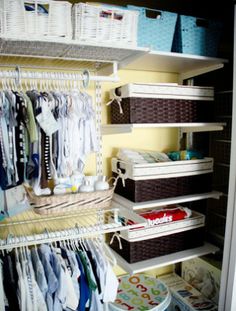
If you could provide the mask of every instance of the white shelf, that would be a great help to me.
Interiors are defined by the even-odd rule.
[[[209,243],[204,243],[204,245],[203,246],[174,253],[146,260],[131,264],[129,263],[113,250],[111,249],[117,260],[117,264],[123,269],[129,273],[134,274],[147,271],[152,269],[159,268],[169,265],[184,261],[201,256],[208,254],[218,252],[219,248]]]
[[[132,129],[154,128],[181,128],[183,133],[194,132],[201,132],[218,131],[223,130],[223,129],[226,124],[227,123],[221,122],[202,123],[198,122],[200,123],[155,123],[133,124],[112,124],[102,125],[102,134],[104,135],[115,134],[130,133],[134,130]]]
[[[118,204],[129,209],[134,210],[145,209],[159,207],[167,205],[176,204],[187,202],[191,202],[206,199],[212,198],[215,199],[219,199],[222,194],[222,193],[217,191],[213,191],[211,192],[204,193],[189,195],[181,196],[164,199],[135,203],[119,195],[115,194],[114,193],[113,200],[113,205],[115,208],[117,203]]]
[[[178,53],[151,51],[147,48],[119,46],[113,46],[105,44],[80,42],[72,40],[58,39],[54,38],[49,40],[45,39],[38,40],[34,38],[12,38],[2,37],[0,40],[0,66],[8,65],[13,66],[18,65],[26,67],[49,67],[68,70],[84,69],[97,70],[108,69],[113,62],[117,62],[120,68],[126,69],[165,72],[176,73],[180,74],[181,80],[224,67],[223,66],[228,61],[225,59]]]
[[[226,59],[217,58],[186,54],[167,52],[150,51],[150,52],[129,63],[130,64],[122,63],[120,67],[125,67],[125,69],[164,72],[176,73],[180,74],[182,79],[185,79],[205,73],[218,69],[222,68],[227,61]]]
[[[104,45],[97,43],[86,43],[69,40],[36,40],[31,38],[27,39],[27,38],[22,39],[0,38],[0,65],[9,65],[13,66],[18,65],[32,68],[33,66],[42,68],[43,67],[51,67],[60,69],[63,68],[70,70],[82,69],[99,70],[109,67],[114,62],[120,63],[125,62],[127,63],[134,60],[143,54],[148,52],[148,48],[136,48],[121,46],[115,46]]]

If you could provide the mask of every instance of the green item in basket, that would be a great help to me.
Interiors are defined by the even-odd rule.
[[[199,159],[203,159],[203,155],[198,151],[194,150],[183,150],[179,151],[175,151],[169,152],[167,154],[169,158],[173,161],[188,160]]]

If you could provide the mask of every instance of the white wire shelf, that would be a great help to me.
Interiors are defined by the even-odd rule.
[[[124,270],[132,275],[138,273],[143,272],[157,268],[160,268],[169,265],[188,260],[194,258],[212,253],[216,253],[219,249],[219,248],[209,243],[205,242],[203,246],[174,253],[146,260],[131,264],[129,263],[113,250],[110,248],[117,260],[117,264]]]
[[[104,135],[115,134],[130,133],[135,129],[159,128],[181,128],[181,129],[183,133],[200,132],[219,131],[223,130],[226,123],[222,122],[212,122],[206,123],[200,122],[198,123],[146,123],[140,124],[142,123],[136,124],[112,124],[102,125],[102,134]]]
[[[49,67],[61,69],[63,68],[75,70],[76,68],[94,70],[99,70],[105,67],[109,67],[112,63],[129,62],[135,59],[144,53],[148,53],[148,49],[144,48],[132,48],[121,46],[111,46],[94,43],[87,44],[71,40],[65,40],[67,41],[59,40],[52,41],[46,40],[36,40],[31,38],[27,39],[22,39],[0,38],[0,64],[4,65],[8,64],[12,65],[25,66],[29,65],[31,69],[33,66],[43,68],[49,68]]]
[[[215,199],[219,199],[223,194],[222,192],[217,191],[213,191],[211,192],[181,196],[180,196],[164,199],[135,203],[117,194],[114,194],[113,199],[113,207],[117,207],[117,204],[122,206],[131,210],[138,210],[143,209],[154,208],[163,206],[167,205],[184,203],[186,202],[190,202],[207,199],[211,198]]]
[[[33,245],[71,239],[76,239],[93,236],[100,236],[106,233],[120,231],[130,228],[135,228],[141,225],[146,227],[146,224],[141,217],[132,213],[125,209],[115,209],[115,208],[103,210],[89,209],[80,208],[77,213],[67,213],[64,215],[50,215],[44,216],[36,214],[32,209],[16,216],[6,219],[0,223],[0,249],[10,249],[16,247]],[[127,220],[131,219],[135,224],[127,225]]]

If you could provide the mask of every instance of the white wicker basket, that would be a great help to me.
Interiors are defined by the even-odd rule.
[[[137,46],[137,32],[138,16],[138,12],[134,11],[126,10],[118,8],[99,5],[92,5],[83,3],[79,3],[74,5],[72,11],[73,33],[73,39],[81,41],[90,43],[97,42],[121,46],[122,45],[128,45],[133,47]]]
[[[1,26],[0,31],[1,35],[11,38],[18,38],[31,37],[38,40],[55,38],[72,39],[71,9],[72,5],[66,1],[42,0],[1,0],[0,9],[0,14],[2,10],[0,25]]]
[[[1,0],[0,2],[1,18],[1,35],[6,35],[10,37],[15,37],[24,36],[25,33],[26,35],[26,23],[24,6],[24,2],[21,0]]]
[[[63,37],[67,39],[72,39],[72,30],[71,11],[72,7],[71,3],[70,3],[66,1],[51,1],[50,4],[49,15],[49,19],[48,36],[53,37]]]

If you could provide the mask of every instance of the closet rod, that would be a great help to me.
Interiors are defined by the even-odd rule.
[[[50,232],[45,229],[45,232],[31,235],[27,235],[15,236],[11,232],[6,239],[0,239],[0,250],[9,250],[15,248],[26,246],[34,246],[34,245],[50,243],[63,241],[68,240],[76,240],[86,238],[99,237],[105,233],[114,232],[114,225],[116,225],[118,231],[122,227],[118,224],[113,224],[112,228],[105,224],[103,225],[96,226],[89,228],[81,228],[77,226],[73,228],[65,229],[63,230]]]
[[[18,67],[17,66],[15,70],[0,70],[0,79],[15,79],[19,81],[20,79],[24,79],[28,80],[32,79],[41,80],[41,79],[45,80],[49,80],[76,81],[83,81],[87,83],[88,81],[107,82],[117,82],[119,81],[119,77],[117,76],[118,68],[117,70],[117,65],[115,62],[113,65],[113,72],[111,76],[107,76],[91,75],[90,74],[88,70],[84,70],[83,72],[79,73],[67,73],[55,71],[30,71],[22,70]]]

